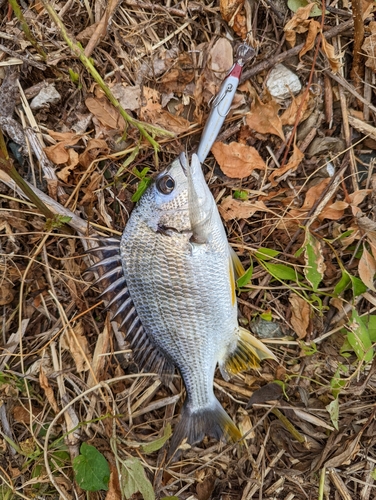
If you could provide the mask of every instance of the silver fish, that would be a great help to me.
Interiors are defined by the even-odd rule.
[[[170,452],[176,450],[185,438],[190,445],[201,441],[205,435],[233,442],[241,438],[240,432],[213,393],[213,379],[217,363],[226,381],[232,375],[249,368],[258,368],[260,359],[275,358],[268,348],[238,324],[235,278],[245,271],[230,246],[214,199],[206,183],[198,158],[194,154],[190,165],[184,153],[159,175],[145,192],[130,216],[119,245],[117,240],[109,239],[101,249],[104,259],[93,267],[105,271],[101,278],[107,285],[105,292],[110,298],[110,306],[116,306],[115,316],[125,329],[140,368],[156,371],[163,374],[173,373],[174,367],[178,368],[184,382],[187,396],[170,444]]]

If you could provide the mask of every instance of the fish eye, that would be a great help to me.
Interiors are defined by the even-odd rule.
[[[162,193],[167,195],[171,193],[175,187],[175,182],[173,178],[169,175],[165,175],[157,179],[156,184],[157,189]]]

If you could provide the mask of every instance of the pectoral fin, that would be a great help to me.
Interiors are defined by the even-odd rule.
[[[221,374],[225,380],[228,380],[231,376],[248,369],[258,369],[260,366],[259,362],[265,359],[271,359],[276,360],[276,358],[272,352],[259,340],[252,335],[249,331],[239,326],[238,341],[235,350],[231,351],[220,365]]]

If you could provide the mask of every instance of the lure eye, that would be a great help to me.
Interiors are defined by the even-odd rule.
[[[175,187],[175,182],[173,178],[169,175],[165,175],[157,179],[156,186],[158,190],[162,193],[167,195],[171,193]]]

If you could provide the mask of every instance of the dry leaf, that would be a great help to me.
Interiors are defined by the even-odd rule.
[[[311,99],[310,100],[311,94],[303,101],[303,100],[305,93],[304,91],[296,97],[293,97],[292,101],[288,108],[284,111],[280,118],[282,125],[294,125],[296,121],[297,115],[298,110],[302,103],[303,103],[300,113],[299,123],[305,120],[309,117],[313,110],[313,106],[309,106]]]
[[[107,98],[103,97],[99,98],[89,97],[85,100],[85,103],[90,112],[93,114],[102,125],[110,129],[117,130],[125,130],[125,123],[119,112],[112,104],[108,102]]]
[[[157,126],[161,127],[171,132],[178,134],[185,132],[190,127],[190,122],[184,118],[172,114],[162,109],[160,102],[160,95],[158,91],[144,86],[144,96],[146,99],[146,104],[140,109],[140,119]]]
[[[233,64],[233,49],[230,41],[225,38],[219,38],[210,51],[210,60],[208,65],[213,72],[216,73],[219,78],[223,79],[225,75],[232,66]]]
[[[84,328],[82,322],[79,321],[75,326],[75,327],[67,329],[65,334],[62,338],[62,344],[63,348],[69,351],[72,356],[75,363],[77,371],[81,373],[89,370],[89,365],[91,362],[91,355],[90,353],[87,339],[84,335]]]
[[[48,400],[55,413],[59,413],[59,408],[56,401],[53,390],[49,384],[48,379],[44,370],[42,366],[40,366],[39,378],[39,382],[42,389],[43,389]]]
[[[97,199],[95,192],[99,187],[101,182],[102,176],[102,174],[97,172],[93,172],[91,175],[91,179],[89,184],[87,187],[83,188],[82,189],[85,194],[83,198],[82,198],[80,202],[82,205],[93,202]]]
[[[298,9],[290,21],[285,25],[284,30],[286,34],[286,39],[293,48],[296,42],[296,33],[305,33],[309,28],[310,20],[308,20],[311,11],[315,5],[315,3],[311,3],[306,6]]]
[[[104,140],[100,139],[90,139],[85,150],[79,157],[79,162],[83,167],[88,168],[94,160],[100,156],[104,156],[108,154],[110,150],[109,149],[107,144]]]
[[[111,89],[112,93],[119,102],[123,109],[133,111],[138,110],[141,104],[141,88],[139,85],[131,86],[126,85],[123,83],[116,83]]]
[[[363,252],[358,265],[359,277],[368,288],[375,292],[376,290],[374,284],[374,279],[376,271],[376,263],[374,258],[370,252],[367,249],[365,245],[363,245]]]
[[[13,301],[14,297],[14,293],[12,290],[11,286],[7,283],[2,283],[1,287],[0,288],[0,306],[3,306],[9,304]]]
[[[111,464],[110,465],[110,470],[111,470],[109,483],[108,486],[108,490],[106,495],[105,500],[122,500],[123,497],[122,497],[117,469],[115,465]]]
[[[308,32],[307,37],[305,43],[303,47],[299,53],[299,57],[301,58],[310,50],[314,47],[315,42],[318,32],[319,34],[320,28],[320,23],[312,19],[308,22]]]
[[[310,321],[310,307],[308,303],[295,293],[290,296],[289,301],[291,305],[292,316],[290,322],[300,340],[306,337]]]
[[[192,58],[188,53],[184,52],[177,57],[179,58],[171,59],[171,64],[172,66],[161,79],[161,83],[164,87],[163,91],[167,93],[172,92],[178,93],[182,93],[187,85],[192,81],[193,81],[195,73]]]
[[[76,151],[72,149],[67,149],[68,155],[68,165],[61,170],[56,173],[57,177],[63,181],[63,182],[67,182],[70,174],[73,169],[78,165],[79,161],[79,156],[77,152]]]
[[[322,49],[328,59],[332,72],[334,73],[338,72],[341,67],[340,59],[340,55],[335,55],[335,51],[334,46],[329,43],[326,39],[326,38],[322,36],[321,41]]]
[[[294,148],[293,153],[288,162],[284,167],[281,167],[272,172],[268,179],[274,186],[278,183],[279,179],[276,182],[275,177],[281,177],[284,173],[288,171],[292,171],[296,170],[299,165],[304,157],[304,153],[301,152],[298,147],[294,143]]]
[[[244,12],[244,0],[220,0],[220,10],[222,18],[233,28],[235,32],[240,38],[245,39],[247,34],[246,19]]]
[[[23,423],[29,426],[30,422],[30,417],[29,406],[26,407],[18,405],[14,407],[12,411],[14,420],[17,422]],[[41,411],[32,406],[31,408],[32,412],[32,421],[40,412]]]
[[[365,65],[370,68],[376,73],[376,21],[369,22],[369,27],[371,31],[371,35],[366,38],[362,46],[362,51],[367,55],[367,59]]]
[[[275,100],[271,99],[268,103],[264,104],[257,95],[254,95],[255,99],[250,112],[246,114],[246,124],[252,129],[262,134],[266,134],[270,133],[279,136],[283,141],[285,138],[282,128],[282,123],[278,113],[280,106]]]
[[[54,139],[58,141],[55,145],[44,148],[44,151],[49,159],[56,165],[64,164],[69,162],[70,158],[69,147],[74,145],[78,143],[82,136],[82,135],[71,132],[57,132],[50,130],[48,130],[49,135]]]
[[[252,216],[255,212],[260,211],[271,212],[262,201],[255,201],[255,202],[244,200],[245,201],[234,199],[231,197],[226,197],[219,206],[219,210],[223,219],[226,221],[234,219],[246,219]]]
[[[222,171],[225,175],[231,178],[241,178],[248,177],[254,169],[259,169],[264,170],[266,166],[263,160],[255,148],[235,142],[228,144],[229,145],[219,142],[215,142],[212,148],[212,152]]]

